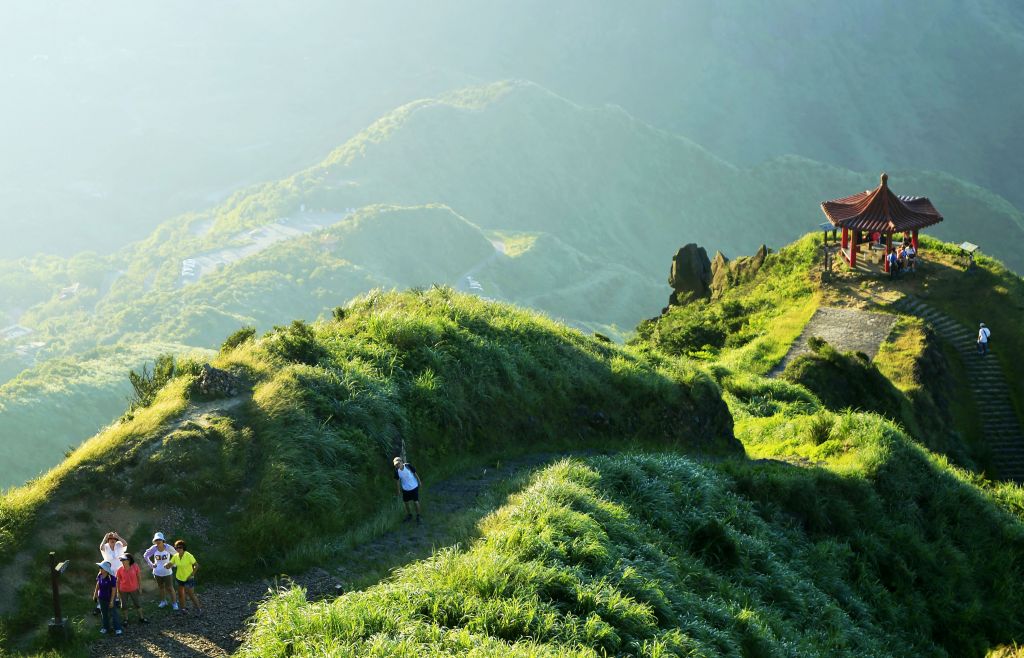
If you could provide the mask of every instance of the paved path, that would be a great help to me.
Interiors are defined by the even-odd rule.
[[[484,468],[475,468],[447,480],[433,483],[425,476],[423,489],[424,523],[404,523],[344,553],[340,565],[314,569],[292,580],[307,589],[308,600],[333,599],[342,593],[347,584],[381,568],[388,569],[429,557],[435,549],[455,542],[448,524],[458,514],[474,511],[484,493],[497,484],[525,471],[556,460],[565,455],[555,453],[537,453]],[[156,609],[156,597],[149,596],[145,605],[150,624],[130,623],[121,637],[107,637],[98,635],[98,624],[87,620],[86,627],[98,637],[90,648],[90,656],[110,658],[188,658],[228,656],[237,650],[244,638],[247,622],[261,602],[281,585],[272,579],[262,578],[249,582],[224,585],[200,586],[196,591],[206,610],[202,616],[173,612],[170,608]],[[479,515],[490,510],[479,509]]]
[[[999,363],[992,354],[985,357],[978,355],[974,330],[968,328],[916,298],[907,295],[895,303],[894,307],[903,312],[915,315],[929,322],[934,328],[938,335],[956,348],[965,363],[971,391],[980,412],[982,426],[987,444],[991,451],[994,466],[1001,478],[1024,483],[1024,437],[1019,419],[1015,411],[1008,386]]]
[[[872,359],[876,356],[880,346],[889,336],[896,321],[896,316],[848,308],[822,307],[817,310],[783,359],[771,372],[768,376],[777,377],[796,356],[810,352],[808,341],[810,337],[820,337],[839,351],[857,351],[865,353]]]

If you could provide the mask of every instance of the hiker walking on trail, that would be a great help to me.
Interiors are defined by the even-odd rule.
[[[123,631],[119,610],[115,604],[115,598],[117,591],[117,582],[113,565],[109,562],[105,561],[96,564],[100,567],[92,598],[98,603],[102,617],[102,626],[99,633],[108,634],[112,627],[116,635],[122,635]]]
[[[178,609],[178,602],[173,587],[173,572],[171,568],[171,559],[175,553],[165,541],[164,533],[156,532],[153,538],[153,545],[144,553],[143,558],[152,571],[157,583],[160,592],[163,597],[158,607],[162,608],[172,603],[174,611]]]
[[[202,608],[194,591],[197,573],[199,569],[199,565],[195,557],[186,550],[186,543],[180,539],[174,542],[175,554],[171,559],[171,564],[174,569],[175,587],[177,591],[181,611],[186,611],[186,593],[196,609],[197,614],[202,614]]]
[[[416,511],[416,520],[418,524],[421,520],[421,510],[419,500],[419,489],[421,481],[412,465],[406,463],[399,457],[395,457],[393,462],[398,489],[406,510],[405,521],[409,521],[413,518],[410,503],[414,503]]]
[[[149,623],[143,613],[140,596],[140,567],[136,564],[132,553],[126,553],[121,559],[121,565],[116,574],[117,587],[123,608],[126,607],[126,600],[130,601],[133,608],[137,611],[139,623]]]
[[[988,353],[988,345],[991,334],[991,332],[987,326],[982,322],[979,329],[977,341],[979,354],[984,355]]]

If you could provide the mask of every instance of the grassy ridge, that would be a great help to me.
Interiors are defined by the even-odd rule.
[[[734,461],[711,468],[674,455],[642,455],[563,462],[540,473],[529,487],[481,524],[482,538],[465,550],[447,549],[403,569],[383,584],[321,604],[305,604],[301,590],[288,592],[261,607],[241,656],[457,656],[640,656],[745,655],[750,656],[981,655],[987,647],[1024,633],[1021,592],[1008,584],[1024,577],[1024,526],[960,480],[933,465],[891,426],[865,415],[836,425],[836,431],[868,430],[856,443],[870,465],[844,476],[829,468],[762,467]],[[888,457],[874,462],[878,450]]]
[[[186,353],[193,350],[179,344],[144,343],[131,346],[103,347],[86,354],[79,358],[61,358],[46,362],[0,386],[0,435],[4,441],[4,458],[0,464],[0,489],[19,483],[52,467],[54,454],[72,450],[82,441],[109,423],[124,411],[130,388],[126,374],[130,369],[140,369],[143,364],[164,353]]]
[[[710,454],[735,454],[743,450],[732,436],[732,422],[715,382],[693,366],[601,342],[533,313],[459,294],[445,287],[404,293],[372,293],[320,323],[295,322],[234,346],[213,361],[241,378],[242,393],[233,399],[205,400],[193,391],[191,374],[172,380],[152,405],[87,442],[56,470],[0,497],[0,553],[7,564],[20,558],[45,559],[44,551],[30,539],[47,527],[66,526],[60,553],[80,564],[90,564],[95,542],[91,525],[82,523],[79,508],[92,509],[111,499],[121,501],[114,516],[104,515],[104,524],[115,524],[133,545],[144,545],[156,525],[169,535],[189,537],[210,572],[224,578],[253,576],[253,563],[236,557],[254,546],[258,571],[296,570],[332,557],[336,541],[393,497],[390,459],[403,451],[422,471],[436,477],[472,459],[551,449],[651,445]],[[45,615],[45,598],[35,586],[23,592],[12,628],[20,632]],[[66,576],[73,586],[87,587],[92,573],[77,571]],[[16,588],[23,573],[8,571]],[[178,517],[162,515],[167,508],[182,510]]]

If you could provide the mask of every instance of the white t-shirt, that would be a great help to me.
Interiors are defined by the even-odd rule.
[[[405,467],[396,471],[401,484],[402,489],[405,491],[411,491],[419,486],[418,480],[413,472],[407,467]]]
[[[172,575],[172,571],[170,567],[170,561],[175,552],[170,545],[165,542],[163,551],[160,551],[155,544],[145,552],[144,556],[147,561],[153,568],[153,572],[155,576],[168,576]]]
[[[990,330],[986,327],[982,327],[979,331],[978,337],[978,341],[982,343],[987,343],[990,335],[991,334]]]

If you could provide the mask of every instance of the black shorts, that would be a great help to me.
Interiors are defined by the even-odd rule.
[[[402,490],[402,498],[403,502],[419,501],[419,487],[417,487],[412,490]]]

